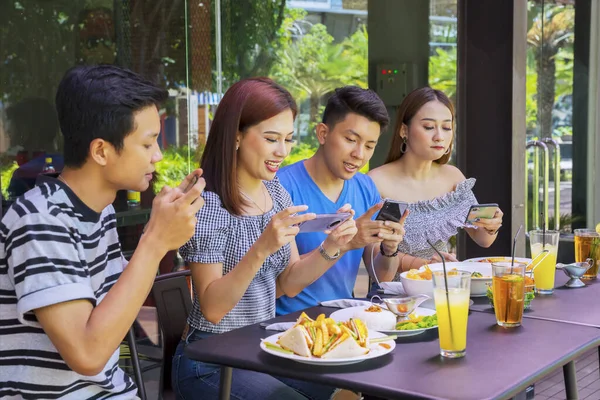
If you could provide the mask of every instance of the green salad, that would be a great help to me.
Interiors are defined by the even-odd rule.
[[[399,322],[396,326],[396,330],[412,330],[428,328],[434,327],[438,325],[437,314],[429,316],[419,317],[405,321]]]
[[[525,293],[524,305],[524,309],[529,309],[532,301],[535,297],[534,291],[530,291]],[[486,295],[493,309],[493,294],[492,287],[488,285]]]

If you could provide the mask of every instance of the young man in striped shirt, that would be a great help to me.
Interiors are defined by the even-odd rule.
[[[68,71],[58,87],[56,105],[64,143],[65,168],[58,179],[42,176],[35,187],[17,200],[0,221],[0,374],[0,398],[58,398],[73,399],[136,398],[135,383],[118,368],[119,346],[137,315],[151,288],[160,261],[168,250],[180,248],[192,235],[196,224],[195,215],[202,205],[203,178],[183,193],[201,171],[193,171],[178,188],[164,188],[154,200],[151,218],[134,254],[128,265],[121,254],[112,204],[118,190],[146,191],[157,163],[163,157],[156,141],[161,127],[157,106],[167,98],[167,93],[129,71],[113,66],[78,66]]]

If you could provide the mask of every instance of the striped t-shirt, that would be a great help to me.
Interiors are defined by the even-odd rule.
[[[126,399],[135,398],[137,392],[134,382],[118,367],[119,351],[118,347],[100,374],[93,376],[80,375],[70,369],[37,321],[33,310],[58,303],[86,298],[95,306],[99,304],[120,275],[126,264],[120,250],[113,206],[108,206],[100,213],[91,210],[61,181],[48,177],[40,177],[37,186],[18,199],[5,214],[0,223],[0,398],[51,399],[102,399],[109,398]]]

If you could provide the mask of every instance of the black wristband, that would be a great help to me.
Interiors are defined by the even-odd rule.
[[[380,253],[382,256],[392,258],[397,256],[399,252],[399,250],[397,247],[396,250],[393,254],[389,255],[385,254],[383,246],[383,243],[380,243]]]

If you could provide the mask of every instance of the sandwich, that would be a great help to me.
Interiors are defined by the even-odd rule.
[[[284,349],[305,357],[315,356],[325,359],[349,358],[367,354],[369,350],[368,330],[365,324],[359,319],[351,319],[345,322],[338,323],[322,314],[315,321],[303,313],[295,325],[280,336],[277,343]]]

